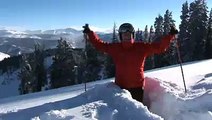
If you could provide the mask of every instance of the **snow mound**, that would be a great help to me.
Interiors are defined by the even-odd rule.
[[[121,89],[116,85],[112,82],[110,82],[105,84],[99,85],[97,85],[92,89],[76,97],[83,99],[86,104],[83,104],[81,107],[82,110],[78,113],[75,114],[81,114],[85,117],[82,119],[103,120],[121,120],[125,119],[130,120],[138,120],[142,118],[142,119],[149,120],[162,120],[162,118],[161,117],[150,112],[149,111],[146,106],[145,106],[141,103],[133,99],[132,98],[130,94],[127,90],[123,90]],[[65,110],[53,110],[49,112],[47,112],[43,114],[38,117],[32,118],[35,120],[56,120],[65,119],[65,120],[70,118],[77,119],[75,115],[70,113],[73,113],[72,110],[67,109]]]
[[[110,118],[116,119],[118,120],[122,118],[130,120],[129,119],[135,120],[141,118],[147,120],[158,119],[162,119],[162,118],[148,111],[147,107],[145,106],[141,103],[133,99],[131,95],[127,90],[123,90],[121,89],[113,83],[112,82],[106,85],[101,85],[97,86],[93,89],[91,90],[84,94],[86,94],[88,99],[97,100],[102,100],[109,108],[113,110],[112,115]],[[95,94],[90,94],[90,93],[94,93]],[[101,117],[104,118],[105,116]]]
[[[146,83],[144,97],[144,105],[141,103],[133,99],[128,91],[120,89],[119,87],[112,82],[107,83],[99,85],[95,85],[95,87],[76,97],[74,102],[70,102],[67,108],[65,107],[59,110],[56,108],[55,110],[51,109],[50,111],[44,113],[39,116],[33,118],[33,120],[54,120],[69,119],[102,120],[124,120],[122,119],[131,120],[138,120],[142,119],[147,120],[163,120],[161,119],[170,120],[175,120],[176,118],[182,120],[211,120],[212,116],[212,100],[211,102],[212,94],[212,89],[188,89],[186,94],[184,93],[184,89],[173,83],[160,80],[161,79],[145,77]],[[201,80],[202,83],[208,84],[208,80]],[[73,108],[73,104],[77,104],[77,108]],[[78,116],[83,116],[83,118],[79,118]],[[63,101],[63,105],[60,106],[65,106]],[[148,106],[149,110],[145,107]]]
[[[180,88],[176,84],[168,82],[165,82],[158,79],[150,78],[146,78],[146,85],[144,99],[145,104],[149,105],[150,107],[150,111],[156,114],[161,116],[166,120],[175,120],[176,118],[182,120],[211,120],[212,118],[212,113],[211,115],[212,107],[212,100],[211,102],[212,96],[212,89],[208,89],[208,90],[204,89],[200,89],[192,90],[194,89],[189,89],[187,93],[184,93],[184,89]],[[202,81],[202,84],[208,84],[208,81]],[[211,88],[212,84],[210,84]]]

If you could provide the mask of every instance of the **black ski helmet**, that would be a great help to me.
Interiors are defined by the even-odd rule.
[[[119,30],[118,29],[120,39],[122,42],[122,39],[121,34],[125,32],[129,32],[133,34],[133,39],[134,37],[134,35],[135,31],[133,26],[129,23],[122,23],[124,24],[120,25]]]

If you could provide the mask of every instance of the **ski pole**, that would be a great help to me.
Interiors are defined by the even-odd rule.
[[[179,43],[177,39],[175,38],[176,39],[176,43],[177,53],[180,65],[182,76],[185,90],[185,93],[187,93],[187,91],[186,87],[184,74],[183,70],[182,63],[181,55],[179,49]]]
[[[86,63],[86,68],[87,66],[87,44],[88,38],[86,37],[88,37],[86,33],[84,33],[85,46],[84,51]],[[87,90],[86,82],[87,82],[85,77],[84,82],[84,87],[86,92]],[[87,24],[86,23],[84,27],[87,27],[89,25]],[[86,73],[87,75],[87,72]]]

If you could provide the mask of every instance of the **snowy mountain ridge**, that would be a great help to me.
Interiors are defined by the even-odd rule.
[[[33,52],[35,43],[36,44],[40,44],[45,46],[45,49],[54,48],[55,48],[57,44],[57,40],[61,39],[62,38],[66,40],[71,44],[73,48],[83,48],[85,43],[85,39],[84,41],[82,30],[78,30],[71,28],[65,28],[65,29],[45,30],[46,31],[40,30],[28,30],[21,32],[22,31],[10,30],[4,29],[0,30],[0,52],[2,52],[8,54],[12,56],[15,55],[20,55],[18,54]],[[102,32],[96,32],[100,34],[100,38],[101,38],[104,40],[109,40],[109,42],[112,38],[112,34],[106,34]]]
[[[17,38],[38,38],[42,39],[39,37],[39,34],[43,34],[58,35],[75,35],[82,34],[82,30],[77,30],[73,28],[65,28],[63,29],[59,29],[43,30],[28,30],[22,31],[12,30],[4,29],[0,30],[0,37],[4,37]],[[107,33],[108,35],[109,31],[103,32],[95,31],[99,34],[105,34]],[[36,36],[37,34],[38,36]]]
[[[52,34],[56,35],[61,34],[78,34],[83,32],[80,30],[76,30],[72,28],[64,28],[66,29],[61,29],[47,30],[37,30],[31,31],[33,30],[28,30],[24,31],[25,33],[30,34]]]

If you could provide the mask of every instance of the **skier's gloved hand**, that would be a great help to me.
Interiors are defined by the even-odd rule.
[[[85,26],[83,26],[84,30],[83,29],[83,33],[87,33],[86,34],[90,32],[91,31],[89,27],[89,24],[85,24]]]
[[[178,34],[178,30],[174,27],[176,26],[170,26],[171,28],[169,33],[170,35],[174,35]]]

